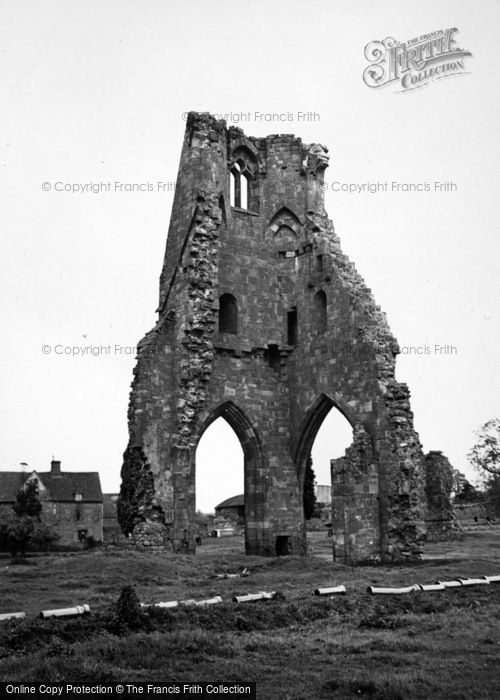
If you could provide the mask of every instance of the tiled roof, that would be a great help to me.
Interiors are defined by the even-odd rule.
[[[26,479],[28,475],[25,473],[10,471],[0,472],[0,502],[14,502],[16,498],[16,495],[22,485]]]
[[[42,500],[65,501],[75,501],[75,494],[82,494],[82,502],[103,502],[103,497],[98,472],[66,472],[57,473],[49,472],[35,472],[46,490],[46,494],[41,494]],[[13,503],[16,499],[16,495],[20,487],[33,472],[27,473],[7,471],[0,471],[0,502]]]

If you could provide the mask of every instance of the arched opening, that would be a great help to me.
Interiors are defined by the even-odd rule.
[[[210,423],[201,436],[196,451],[196,476],[195,474],[197,544],[202,544],[207,537],[210,542],[215,538],[234,538],[225,542],[234,543],[238,548],[243,548],[243,537],[245,529],[245,511],[244,452],[236,433],[227,421],[221,416]]]
[[[318,333],[325,333],[327,329],[327,299],[326,294],[322,289],[314,295],[314,316],[315,328]]]
[[[240,207],[243,209],[249,209],[249,202],[250,182],[249,177],[247,173],[243,172],[241,176],[240,185]]]
[[[316,481],[318,486],[330,486],[330,495],[325,488],[326,501],[331,497],[330,525],[328,530],[329,540],[324,537],[324,526],[319,526],[319,533],[308,532],[309,546],[317,550],[331,551],[334,559],[347,564],[362,561],[379,561],[381,554],[381,521],[378,459],[371,432],[363,422],[357,422],[348,405],[339,404],[326,394],[321,394],[311,406],[304,419],[296,441],[294,453],[299,477],[304,485],[308,461],[317,473]],[[316,492],[321,496],[321,489],[317,487]],[[323,516],[326,520],[328,511]]]
[[[230,202],[231,206],[249,211],[251,207],[255,208],[255,205],[252,188],[252,172],[251,168],[246,161],[240,158],[234,162],[229,171],[230,179],[229,183],[230,195]]]
[[[226,293],[221,296],[219,300],[219,318],[218,329],[220,333],[238,334],[238,310],[236,298],[232,294]]]
[[[263,458],[260,441],[252,425],[242,410],[231,401],[227,401],[206,412],[198,433],[199,439],[194,464],[195,498],[192,503],[196,511],[214,508],[228,498],[244,496],[244,515],[245,553],[250,554],[263,554],[263,533],[266,527],[262,489]],[[234,540],[236,548],[240,548],[241,540]]]
[[[308,535],[308,549],[332,552],[333,533],[332,490],[331,461],[343,457],[346,450],[353,442],[353,429],[352,424],[329,396],[322,394],[311,407],[304,420],[301,433],[297,441],[295,452],[299,477],[303,485],[304,513]]]
[[[333,406],[322,421],[314,439],[310,454],[316,482],[316,502],[321,505],[320,509],[324,517],[330,514],[331,504],[331,461],[343,457],[346,450],[353,442],[353,428],[349,422],[338,409]]]

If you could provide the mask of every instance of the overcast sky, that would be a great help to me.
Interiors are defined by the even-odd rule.
[[[385,312],[402,348],[430,346],[430,353],[399,355],[396,378],[410,385],[416,427],[425,450],[442,450],[456,467],[470,475],[466,454],[480,425],[498,414],[499,268],[499,91],[496,77],[500,5],[495,1],[364,2],[276,0],[88,1],[4,1],[0,3],[1,118],[0,213],[2,228],[2,412],[1,469],[17,469],[21,461],[38,470],[47,469],[53,455],[70,470],[99,470],[104,491],[118,491],[122,455],[127,443],[127,404],[137,341],[154,325],[160,273],[185,122],[182,116],[190,110],[251,115],[240,124],[248,134],[292,133],[331,149],[327,183],[389,183],[388,191],[355,193],[327,190],[326,207],[344,247]],[[363,81],[365,45],[391,36],[402,42],[449,27],[457,28],[457,45],[471,52],[465,74],[435,81],[421,89],[398,93],[393,85],[371,90]],[[204,437],[198,453],[198,505],[205,510],[242,489],[242,468],[229,434],[215,425]],[[341,420],[326,419],[313,454],[319,482],[327,483],[329,458],[341,455],[348,442],[349,428]],[[111,346],[111,352],[97,356],[58,355],[55,347]],[[55,191],[65,185],[111,182],[111,192]],[[431,192],[392,191],[392,183],[430,183]],[[152,191],[127,192],[124,185],[150,183]],[[455,191],[433,191],[435,181],[455,183]],[[260,119],[256,114],[291,114],[286,121]],[[435,353],[434,345],[456,347],[452,354]],[[314,112],[312,119],[299,119],[299,113]]]

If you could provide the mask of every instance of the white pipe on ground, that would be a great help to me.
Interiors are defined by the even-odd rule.
[[[465,579],[461,578],[456,579],[460,581],[463,586],[476,585],[482,584],[485,585],[489,584],[489,580],[485,580],[484,578],[469,578]]]
[[[338,586],[319,588],[314,590],[314,596],[320,596],[338,594],[346,594],[346,588],[343,584]]]
[[[454,588],[461,587],[462,583],[458,580],[453,580],[451,581],[437,581],[436,584],[438,584],[442,585],[445,589],[450,588]]]
[[[168,601],[164,602],[161,602],[149,604],[141,603],[141,607],[145,608],[156,607],[165,609],[166,608],[177,608],[179,604],[179,601]]]
[[[489,582],[490,583],[495,583],[500,582],[500,575],[495,575],[491,576],[484,576],[483,578]]]
[[[25,612],[12,612],[10,613],[6,613],[0,614],[0,621],[15,619],[23,619],[27,616]]]
[[[438,583],[430,584],[420,584],[419,586],[420,590],[425,591],[436,591],[445,590],[445,585],[441,582],[436,582]]]
[[[397,588],[391,588],[368,586],[367,591],[373,595],[386,595],[395,594],[393,595],[405,594],[413,592],[420,590],[420,586],[417,584],[415,584],[410,586]]]
[[[195,605],[200,606],[211,605],[218,604],[223,602],[223,600],[221,596],[216,596],[211,598],[194,602]]]
[[[232,598],[233,602],[241,603],[242,602],[248,602],[260,600],[268,600],[272,599],[276,592],[261,592],[259,593],[236,596]]]
[[[40,617],[45,618],[56,617],[77,616],[90,613],[90,609],[89,605],[85,604],[83,605],[78,605],[74,607],[59,609],[45,610],[40,612]]]

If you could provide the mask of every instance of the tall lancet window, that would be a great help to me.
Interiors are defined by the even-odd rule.
[[[243,161],[239,160],[234,163],[230,170],[230,200],[231,206],[247,210],[250,208],[251,177]]]

